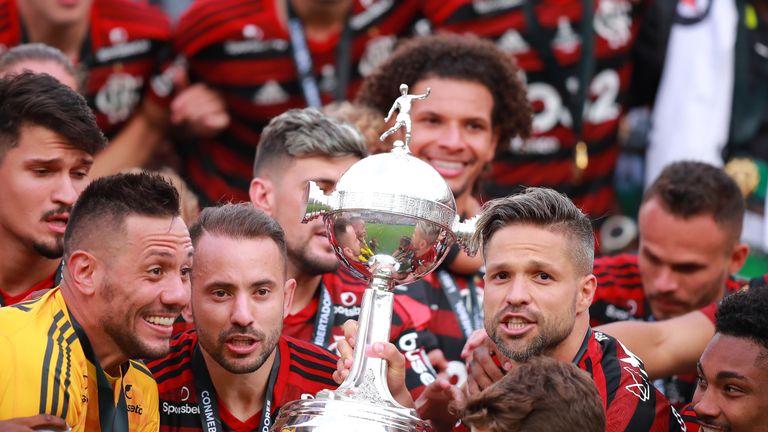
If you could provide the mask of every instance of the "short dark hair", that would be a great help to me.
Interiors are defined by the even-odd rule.
[[[486,429],[492,432],[535,432],[568,431],[601,432],[605,430],[605,413],[602,400],[592,378],[573,364],[558,361],[547,356],[537,356],[518,366],[499,381],[468,401],[464,409],[463,420],[471,426]]]
[[[6,74],[8,70],[20,63],[31,61],[51,62],[57,64],[75,79],[76,71],[71,60],[58,49],[42,43],[26,43],[14,47],[0,55],[0,75]]]
[[[488,89],[493,98],[493,109],[491,114],[492,126],[500,131],[498,149],[506,145],[515,136],[527,137],[530,133],[532,118],[532,111],[526,95],[526,89],[520,78],[520,72],[514,60],[490,41],[471,35],[440,34],[414,38],[404,43],[365,80],[356,98],[357,103],[370,106],[382,113],[387,113],[394,100],[400,96],[400,84],[414,85],[419,81],[429,78],[446,78],[479,83]]]
[[[572,251],[575,269],[585,275],[592,273],[594,257],[594,233],[589,218],[566,196],[552,189],[539,187],[529,187],[520,193],[506,197],[492,200],[484,204],[472,240],[474,244],[482,245],[484,250],[493,235],[499,230],[509,225],[518,225],[529,224],[555,230],[561,230],[573,240],[574,247],[568,249]]]
[[[96,179],[81,193],[72,210],[64,235],[64,257],[68,257],[74,250],[80,249],[88,242],[102,242],[105,235],[114,232],[123,232],[126,217],[133,215],[156,217],[180,217],[180,206],[178,192],[171,182],[160,175],[143,172],[141,173],[123,173]]]
[[[196,248],[200,239],[205,233],[222,236],[234,239],[253,239],[266,238],[272,240],[277,246],[284,265],[284,271],[287,271],[287,256],[284,231],[277,222],[261,210],[254,208],[251,203],[230,203],[215,207],[204,208],[198,219],[189,230],[193,245]]]
[[[106,145],[106,139],[97,124],[95,116],[83,97],[68,87],[49,75],[25,72],[15,76],[0,79],[0,162],[8,149],[17,146],[22,126],[39,126],[55,132],[63,137],[71,147],[84,151],[92,155],[96,153]]]
[[[255,156],[253,175],[258,176],[268,167],[274,169],[285,159],[296,157],[304,157],[315,156],[332,157],[355,156],[362,158],[369,154],[363,137],[356,127],[344,121],[330,117],[313,108],[289,110],[272,119],[262,132]]]
[[[666,166],[661,173],[648,188],[643,197],[643,203],[655,198],[659,200],[664,209],[676,216],[683,219],[704,215],[711,215],[719,226],[731,234],[734,242],[740,239],[745,211],[745,201],[737,184],[725,171],[718,167],[703,162],[691,161],[679,161]]]
[[[753,284],[749,288],[734,293],[725,297],[717,309],[715,320],[716,332],[726,335],[748,339],[761,347],[764,351],[759,360],[768,364],[768,287],[758,284]]]

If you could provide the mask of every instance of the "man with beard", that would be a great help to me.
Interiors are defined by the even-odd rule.
[[[338,358],[323,348],[282,335],[283,319],[290,312],[296,281],[289,279],[285,236],[280,226],[264,213],[248,204],[228,204],[221,207],[205,209],[191,231],[195,252],[195,270],[192,277],[191,305],[196,328],[173,339],[170,355],[149,364],[159,384],[161,414],[160,431],[238,431],[267,430],[272,423],[276,412],[287,402],[298,399],[304,394],[337,387],[333,377]],[[391,344],[380,344],[381,351],[390,363],[390,378],[394,372],[400,383],[394,387],[400,391],[394,394],[401,403],[413,405],[403,383],[404,359]]]
[[[681,426],[678,415],[663,396],[650,383],[641,361],[616,340],[609,336],[591,329],[589,323],[589,310],[597,285],[592,269],[594,249],[594,235],[589,220],[569,199],[550,189],[530,188],[520,194],[492,201],[487,204],[478,223],[475,240],[482,244],[486,267],[484,304],[486,329],[499,353],[516,363],[522,363],[533,357],[543,355],[564,361],[571,361],[592,375],[606,407],[606,431],[645,430],[679,430]]]
[[[24,73],[0,81],[0,203],[0,245],[0,306],[18,303],[34,291],[53,287],[63,248],[63,238],[73,203],[88,184],[93,157],[106,143],[91,111],[82,97],[50,76]]]
[[[73,431],[156,431],[159,426],[157,385],[145,365],[135,359],[160,357],[168,353],[173,322],[189,298],[192,246],[188,231],[180,217],[178,194],[172,185],[159,176],[146,174],[127,174],[102,178],[90,184],[82,193],[72,211],[64,236],[64,268],[62,284],[38,298],[0,309],[0,404],[0,419],[46,414],[62,417]]]
[[[358,319],[366,282],[352,275],[339,261],[328,240],[323,219],[317,219],[305,224],[300,223],[305,211],[304,197],[308,181],[315,181],[323,191],[331,192],[344,171],[367,154],[363,137],[353,126],[330,118],[311,108],[290,110],[274,118],[263,131],[254,164],[254,176],[250,188],[251,203],[277,220],[285,232],[288,261],[288,275],[297,281],[293,303],[285,319],[284,334],[333,350],[338,340],[343,339],[344,332],[341,327],[348,319]],[[394,304],[390,339],[409,359],[406,383],[416,396],[427,385],[434,381],[434,375],[423,352],[411,317],[396,295]]]

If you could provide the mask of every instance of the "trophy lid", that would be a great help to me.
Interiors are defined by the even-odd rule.
[[[392,151],[367,157],[353,165],[345,172],[336,185],[338,199],[336,210],[376,210],[413,217],[435,223],[447,229],[451,229],[456,215],[456,204],[451,190],[440,174],[427,163],[411,155],[402,142],[397,140]]]

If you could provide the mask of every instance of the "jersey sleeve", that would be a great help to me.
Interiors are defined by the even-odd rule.
[[[435,381],[436,374],[429,361],[412,320],[405,309],[396,298],[394,303],[393,314],[393,322],[391,340],[400,351],[404,354],[406,361],[406,385],[414,400],[423,392],[426,386]]]
[[[608,361],[604,360],[603,365],[607,394],[605,399],[606,403],[606,432],[643,431],[684,431],[685,427],[681,418],[668,401],[652,384],[649,380],[642,361],[621,344],[617,342],[616,349],[616,357],[609,356]]]

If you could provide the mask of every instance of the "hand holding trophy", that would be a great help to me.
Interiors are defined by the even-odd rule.
[[[413,409],[404,407],[394,399],[387,385],[387,364],[383,359],[368,354],[375,343],[386,343],[389,339],[395,285],[409,283],[424,277],[437,267],[453,243],[459,241],[472,256],[476,251],[469,248],[469,240],[474,230],[474,221],[460,222],[452,192],[440,174],[428,164],[410,154],[407,144],[410,140],[410,109],[412,101],[427,98],[429,91],[423,95],[407,95],[408,86],[400,85],[401,95],[392,106],[388,118],[395,110],[399,112],[394,126],[382,135],[381,140],[405,127],[405,143],[397,139],[391,152],[370,156],[351,166],[342,176],[331,194],[325,195],[316,184],[310,181],[305,222],[323,216],[328,233],[328,238],[342,263],[368,282],[362,303],[352,367],[345,381],[334,391],[324,390],[311,399],[303,399],[284,406],[272,429],[279,432],[329,431],[430,431],[429,424],[418,417]],[[349,235],[347,227],[353,219],[364,223],[365,239],[358,240]],[[372,255],[363,259],[360,253],[362,243],[377,245]]]

